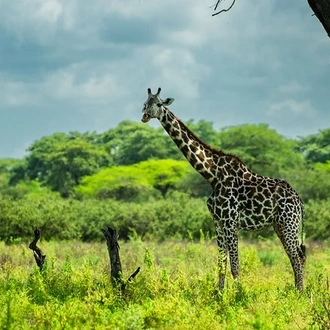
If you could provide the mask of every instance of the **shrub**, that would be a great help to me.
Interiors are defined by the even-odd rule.
[[[306,235],[309,239],[320,240],[329,239],[330,235],[330,199],[324,200],[318,201],[311,200],[305,205],[306,213],[306,222],[305,226],[306,230]]]

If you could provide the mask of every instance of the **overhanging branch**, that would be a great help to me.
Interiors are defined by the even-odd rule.
[[[330,0],[307,0],[309,5],[316,16],[323,26],[328,35],[329,38],[330,36]]]
[[[214,16],[215,16],[223,12],[227,12],[228,11],[232,8],[235,3],[236,0],[233,0],[233,1],[230,7],[226,8],[228,9],[223,9],[211,15]],[[217,10],[219,3],[223,0],[218,0],[214,7],[215,12]]]
[[[308,3],[313,12],[320,22],[330,38],[330,0],[307,0]],[[217,0],[216,4],[212,6],[216,12],[211,16],[215,16],[220,14],[220,13],[229,11],[233,6],[237,0],[233,0],[232,4],[226,9],[224,9],[217,11],[219,5],[222,0]]]

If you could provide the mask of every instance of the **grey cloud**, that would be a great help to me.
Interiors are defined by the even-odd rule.
[[[83,131],[103,130],[116,126],[121,119],[140,120],[142,104],[145,100],[146,88],[162,87],[164,96],[174,97],[173,111],[184,120],[192,119],[213,121],[216,128],[248,122],[253,123],[265,122],[287,136],[308,134],[329,124],[328,106],[329,102],[330,44],[319,23],[312,16],[307,4],[298,0],[259,0],[252,8],[249,2],[238,2],[230,12],[212,18],[208,2],[132,0],[128,2],[99,0],[91,2],[48,0],[15,1],[3,0],[3,10],[0,14],[0,40],[3,48],[0,54],[0,137],[10,143],[0,146],[0,157],[17,155],[29,142],[56,131],[78,130]],[[307,117],[311,109],[316,112]],[[281,116],[274,115],[279,111]]]

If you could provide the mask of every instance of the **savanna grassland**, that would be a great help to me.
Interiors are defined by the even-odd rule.
[[[330,292],[329,287],[330,265],[330,248],[328,244],[308,243],[308,257],[305,276],[305,292],[301,295],[297,293],[293,285],[293,277],[290,264],[279,242],[275,240],[260,240],[253,243],[240,240],[241,277],[240,284],[235,283],[228,272],[225,292],[221,295],[216,291],[217,281],[217,249],[213,240],[187,241],[173,240],[161,243],[142,241],[137,236],[128,242],[120,242],[123,271],[126,279],[139,265],[142,269],[133,282],[129,283],[124,293],[111,285],[108,253],[105,243],[55,242],[45,242],[41,241],[39,245],[47,256],[45,268],[41,274],[34,261],[31,250],[23,243],[8,245],[0,242],[0,329],[190,329],[330,329]]]
[[[179,150],[162,129],[126,120],[103,133],[89,132],[56,133],[33,142],[22,159],[0,159],[0,329],[194,329],[330,329],[330,245],[330,128],[293,140],[280,135],[266,124],[246,124],[215,130],[211,122],[189,120],[186,125],[205,142],[227,153],[237,155],[253,172],[288,181],[304,201],[307,218],[298,237],[307,239],[307,260],[305,278],[305,292],[301,295],[295,291],[290,263],[273,231],[267,230],[253,234],[242,233],[240,243],[241,278],[240,285],[232,280],[229,270],[224,294],[217,293],[217,248],[214,238],[214,224],[206,206],[206,201],[211,191],[210,186],[188,163]],[[101,230],[108,226],[115,228],[120,235],[121,253],[125,280],[140,265],[141,271],[123,294],[119,288],[111,286],[108,251]],[[45,269],[40,274],[28,246],[36,227],[40,230],[42,239],[38,244],[47,256]]]

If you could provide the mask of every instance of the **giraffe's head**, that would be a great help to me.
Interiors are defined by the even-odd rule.
[[[162,111],[166,106],[171,104],[174,100],[173,98],[167,98],[164,100],[161,99],[159,95],[162,88],[158,88],[158,90],[156,94],[152,94],[150,88],[148,88],[148,97],[144,104],[142,112],[143,112],[143,115],[141,120],[145,123],[149,121],[152,118],[159,118]]]

